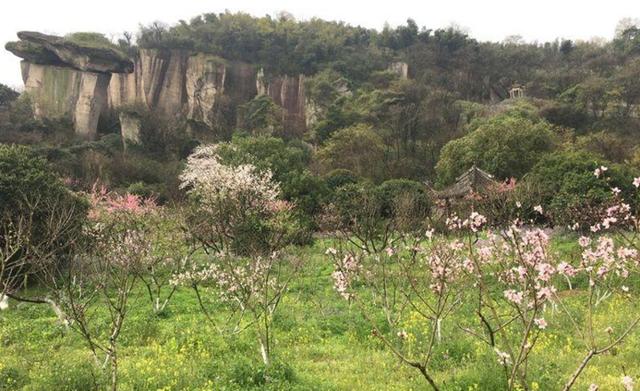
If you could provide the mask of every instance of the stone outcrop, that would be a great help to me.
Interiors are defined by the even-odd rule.
[[[6,48],[23,59],[23,76],[27,93],[33,97],[35,115],[42,117],[54,117],[69,116],[74,122],[78,134],[87,138],[95,136],[99,116],[107,110],[113,111],[128,105],[141,105],[168,118],[182,118],[211,127],[215,127],[219,114],[216,105],[222,101],[228,109],[226,113],[233,117],[238,115],[238,107],[258,96],[267,95],[281,108],[285,134],[300,135],[307,129],[307,117],[315,118],[313,107],[305,98],[304,75],[266,77],[263,70],[258,71],[254,65],[238,62],[231,62],[212,55],[181,50],[140,49],[132,62],[117,51],[107,47],[98,47],[79,44],[64,38],[33,32],[19,32],[20,41],[6,44]],[[130,121],[125,119],[127,130],[132,128]],[[226,123],[233,124],[233,119],[226,118]]]
[[[186,99],[185,80],[188,52],[179,50],[142,49],[135,60],[133,73],[124,74],[113,74],[108,91],[109,108],[116,109],[124,105],[141,104],[148,108],[156,110],[167,116],[174,116],[179,114]]]
[[[94,139],[96,135],[98,121],[106,106],[107,96],[106,94],[110,79],[110,75],[106,74],[86,72],[82,72],[80,79],[80,83],[78,95],[73,116],[75,133],[86,139]]]
[[[51,65],[43,65],[22,61],[21,65],[25,91],[31,99],[35,115],[40,118],[56,118],[67,117],[73,120],[75,130],[78,135],[86,139],[91,139],[95,137],[99,117],[106,107],[106,93],[110,78],[109,74],[78,71],[70,68]]]
[[[269,96],[281,109],[285,135],[300,136],[323,115],[321,108],[305,95],[305,75],[267,75],[264,71],[251,64],[229,61],[213,55],[182,50],[140,49],[133,60],[125,58],[123,54],[109,47],[85,45],[64,38],[33,32],[19,32],[19,42],[9,42],[6,49],[23,58],[22,67],[26,91],[32,98],[35,113],[39,117],[71,117],[78,134],[89,139],[95,137],[98,120],[101,114],[115,111],[129,105],[139,105],[168,117],[183,119],[214,129],[218,124],[228,129],[239,124],[242,113],[238,108],[258,96]],[[124,140],[139,141],[140,122],[126,116],[120,116]],[[397,62],[389,65],[388,70],[397,74],[402,78],[408,78],[409,71],[407,63]],[[341,96],[351,94],[346,82],[336,87]]]
[[[311,129],[320,119],[322,111],[319,107],[314,101],[310,99],[305,99],[304,112],[305,125],[307,129]]]
[[[229,97],[230,101],[239,104],[245,103],[254,98],[258,95],[257,86],[257,71],[255,66],[250,64],[239,62],[231,62],[227,68],[227,76],[225,80],[225,94]]]
[[[34,32],[22,31],[17,34],[21,41],[27,43],[27,45],[23,44],[10,43],[5,47],[16,55],[32,62],[43,63],[25,53],[27,48],[33,53],[47,53],[47,57],[53,58],[57,58],[59,62],[82,71],[106,73],[125,73],[132,72],[133,68],[133,63],[123,54],[112,48],[87,45],[80,44],[61,37]],[[43,64],[50,64],[53,62],[46,62]]]
[[[6,42],[5,48],[12,53],[21,58],[32,63],[65,66],[65,63],[59,59],[56,55],[40,45],[25,41]]]
[[[186,75],[187,118],[192,120],[201,122],[211,127],[215,124],[215,119],[212,114],[218,98],[224,94],[227,72],[227,68],[224,62],[217,57],[198,54],[189,58],[187,62]]]
[[[215,124],[215,106],[222,97],[227,98],[232,105],[237,106],[247,102],[257,95],[255,67],[249,64],[237,62],[229,62],[216,56],[201,53],[195,54],[180,50],[141,49],[135,61],[134,72],[129,74],[113,74],[108,91],[108,104],[111,109],[117,109],[123,105],[141,104],[148,109],[156,111],[167,117],[183,117],[189,120],[199,122],[211,127]]]

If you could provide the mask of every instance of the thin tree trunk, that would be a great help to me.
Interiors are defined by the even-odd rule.
[[[436,384],[434,380],[431,377],[426,370],[425,366],[419,365],[421,366],[416,366],[416,367],[427,381],[433,389],[435,391],[439,391],[439,389]]]
[[[261,336],[260,339],[260,349],[263,362],[265,366],[269,366],[270,362],[268,340],[265,340],[265,338]]]
[[[114,347],[112,347],[111,358],[111,390],[113,391],[117,391],[118,373],[118,365],[116,352]]]
[[[596,353],[594,350],[591,350],[585,357],[570,379],[565,386],[564,385],[563,391],[568,391],[571,389],[575,382],[582,372],[587,365],[589,361],[593,358]]]

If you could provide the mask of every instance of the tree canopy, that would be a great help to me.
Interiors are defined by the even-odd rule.
[[[468,134],[445,145],[441,153],[440,159],[436,167],[439,182],[443,184],[452,184],[456,178],[474,164],[501,179],[513,178],[520,178],[530,170],[544,154],[553,150],[556,146],[556,138],[552,126],[543,120],[534,121],[519,115],[506,114],[485,120]]]

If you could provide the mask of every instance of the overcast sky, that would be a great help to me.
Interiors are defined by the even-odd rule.
[[[510,35],[520,35],[527,41],[546,41],[561,38],[586,40],[595,37],[612,38],[617,21],[626,17],[640,18],[640,0],[389,0],[385,1],[337,0],[230,0],[224,1],[206,0],[3,0],[0,9],[0,82],[15,87],[22,85],[19,69],[19,59],[3,49],[5,42],[16,39],[15,32],[22,30],[34,30],[54,34],[64,34],[75,31],[97,31],[112,37],[124,31],[136,31],[139,24],[147,24],[157,20],[171,24],[205,12],[242,11],[258,16],[287,11],[300,20],[315,17],[331,20],[341,20],[351,24],[381,29],[385,22],[393,26],[404,23],[407,18],[413,18],[419,26],[430,28],[445,27],[453,23],[465,28],[475,39],[499,41]]]

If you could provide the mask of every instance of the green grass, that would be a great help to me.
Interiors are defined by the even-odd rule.
[[[188,289],[179,290],[163,314],[154,315],[145,291],[136,290],[120,342],[120,389],[127,390],[411,390],[428,389],[416,370],[400,363],[371,333],[371,328],[356,309],[352,308],[333,291],[331,277],[332,266],[323,254],[327,243],[320,242],[311,247],[298,250],[305,261],[304,273],[291,288],[274,320],[276,343],[274,364],[268,370],[262,365],[255,337],[250,329],[236,337],[222,336],[216,333],[200,311],[194,294]],[[81,338],[60,326],[49,306],[12,303],[11,310],[0,312],[0,390],[79,390],[106,389],[108,382],[107,376],[94,362]],[[443,343],[437,347],[432,366],[436,379],[444,390],[501,390],[503,382],[495,353],[485,345],[456,328],[455,322],[474,323],[472,304],[459,315],[445,321]],[[531,390],[559,390],[585,353],[566,318],[548,307],[545,317],[550,325],[537,344],[530,369]],[[574,389],[585,390],[591,382],[599,384],[601,390],[621,390],[620,379],[625,372],[633,377],[640,375],[640,333],[636,330],[616,352],[595,358]],[[638,311],[638,301],[614,295],[603,304],[596,319],[598,331],[610,326],[619,331]],[[574,254],[573,238],[559,237],[554,242],[554,249],[570,257]],[[584,304],[580,288],[576,288],[570,304],[574,309]]]
[[[108,49],[115,50],[119,52],[119,48],[110,41],[104,34],[93,32],[77,32],[73,33],[67,34],[64,38],[73,43],[82,47],[87,47],[101,49]]]

